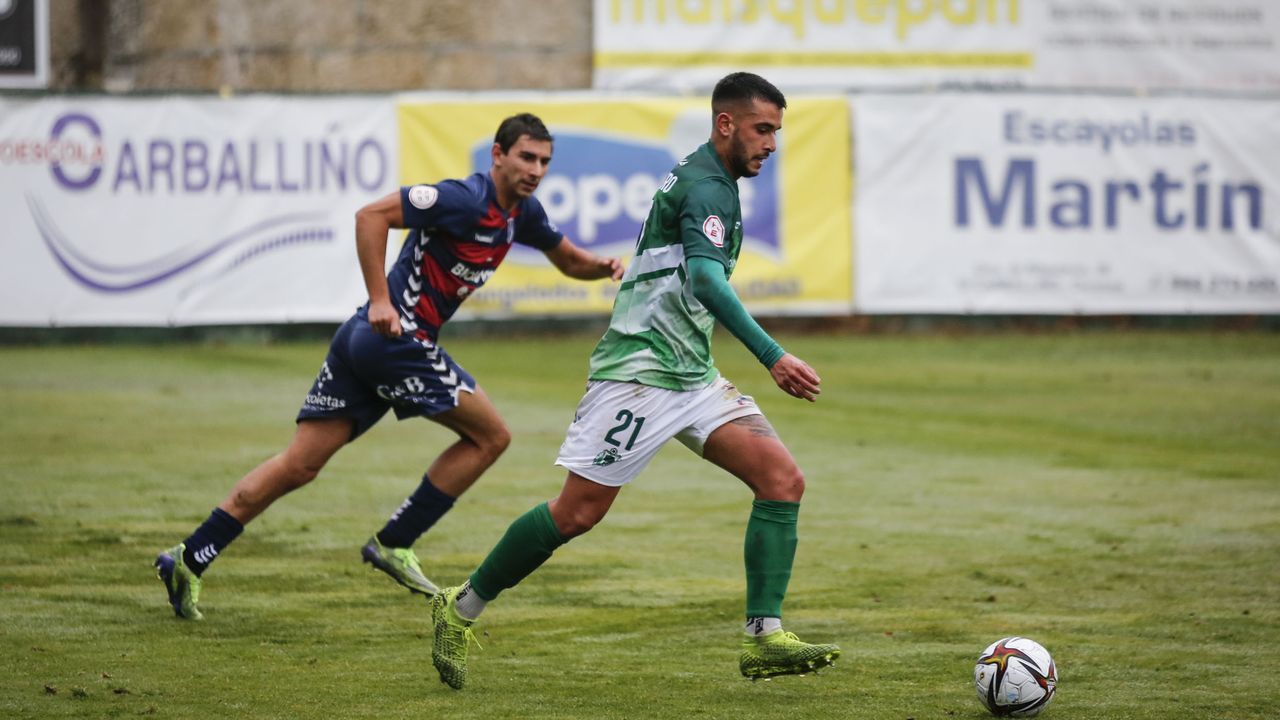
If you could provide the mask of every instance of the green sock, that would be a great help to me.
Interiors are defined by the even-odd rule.
[[[746,617],[768,617],[781,618],[781,609],[790,577],[797,545],[797,524],[800,503],[768,500],[754,500],[747,528],[744,549],[747,584]]]
[[[502,538],[470,577],[471,586],[479,597],[487,601],[493,601],[503,590],[513,587],[534,571],[549,558],[556,549],[567,542],[561,535],[554,523],[548,505],[544,502],[527,512],[512,523]]]

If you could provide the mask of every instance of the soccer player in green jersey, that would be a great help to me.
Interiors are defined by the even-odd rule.
[[[743,394],[717,372],[710,351],[711,332],[717,320],[754,353],[783,392],[813,402],[819,393],[820,378],[808,364],[783,350],[747,313],[728,282],[740,252],[743,237],[737,179],[756,176],[776,147],[786,102],[782,93],[765,79],[751,73],[735,73],[720,79],[712,94],[713,127],[710,140],[678,163],[657,191],[617,297],[609,327],[591,355],[588,386],[556,461],[569,472],[559,496],[518,517],[465,584],[444,590],[431,601],[434,629],[433,662],[443,682],[456,689],[465,685],[470,627],[487,603],[531,574],[561,545],[586,532],[604,517],[623,485],[636,477],[665,442],[673,437],[744,482],[755,495],[747,526],[744,552],[747,583],[746,618],[739,670],[750,679],[800,673],[830,665],[841,652],[834,644],[807,644],[781,628],[781,610],[797,545],[796,525],[805,477],[752,398]]]

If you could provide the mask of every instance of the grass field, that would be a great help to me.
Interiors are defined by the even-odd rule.
[[[718,338],[720,368],[759,401],[808,474],[800,548],[786,608],[788,626],[805,638],[841,643],[845,657],[822,675],[750,684],[736,674],[743,590],[741,544],[751,496],[742,486],[673,443],[622,496],[602,526],[563,548],[539,573],[489,607],[465,692],[440,685],[431,667],[427,605],[359,563],[359,546],[399,503],[449,436],[426,421],[385,422],[335,459],[315,483],[276,504],[205,575],[203,624],[175,620],[150,567],[156,552],[184,538],[244,471],[285,445],[292,417],[323,356],[324,344],[0,347],[0,718],[777,718],[982,718],[970,681],[977,652],[1002,635],[1028,635],[1052,650],[1060,671],[1059,693],[1046,718],[1270,718],[1280,701],[1280,334],[1082,332],[1030,335],[780,337],[784,345],[820,370],[825,391],[816,406],[787,398],[729,337]],[[475,566],[516,515],[558,491],[563,473],[550,465],[580,393],[591,336],[550,339],[460,339],[445,345],[487,388],[515,434],[509,453],[417,547],[434,580],[454,584]]]

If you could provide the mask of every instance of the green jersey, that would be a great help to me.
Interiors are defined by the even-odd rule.
[[[632,382],[674,390],[693,390],[710,384],[718,374],[709,349],[715,318],[694,296],[688,284],[688,258],[699,256],[714,259],[724,265],[727,279],[735,266],[742,243],[741,208],[737,185],[709,142],[678,163],[655,194],[649,214],[641,230],[634,257],[625,274],[614,303],[610,326],[591,354],[589,379]]]

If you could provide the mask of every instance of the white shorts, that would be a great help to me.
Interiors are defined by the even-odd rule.
[[[591,381],[576,411],[555,463],[591,481],[608,486],[621,486],[636,477],[665,443],[673,436],[700,456],[707,437],[719,427],[738,418],[762,414],[752,397],[745,395],[721,375],[707,387],[691,391],[676,391],[632,383],[609,381]]]

